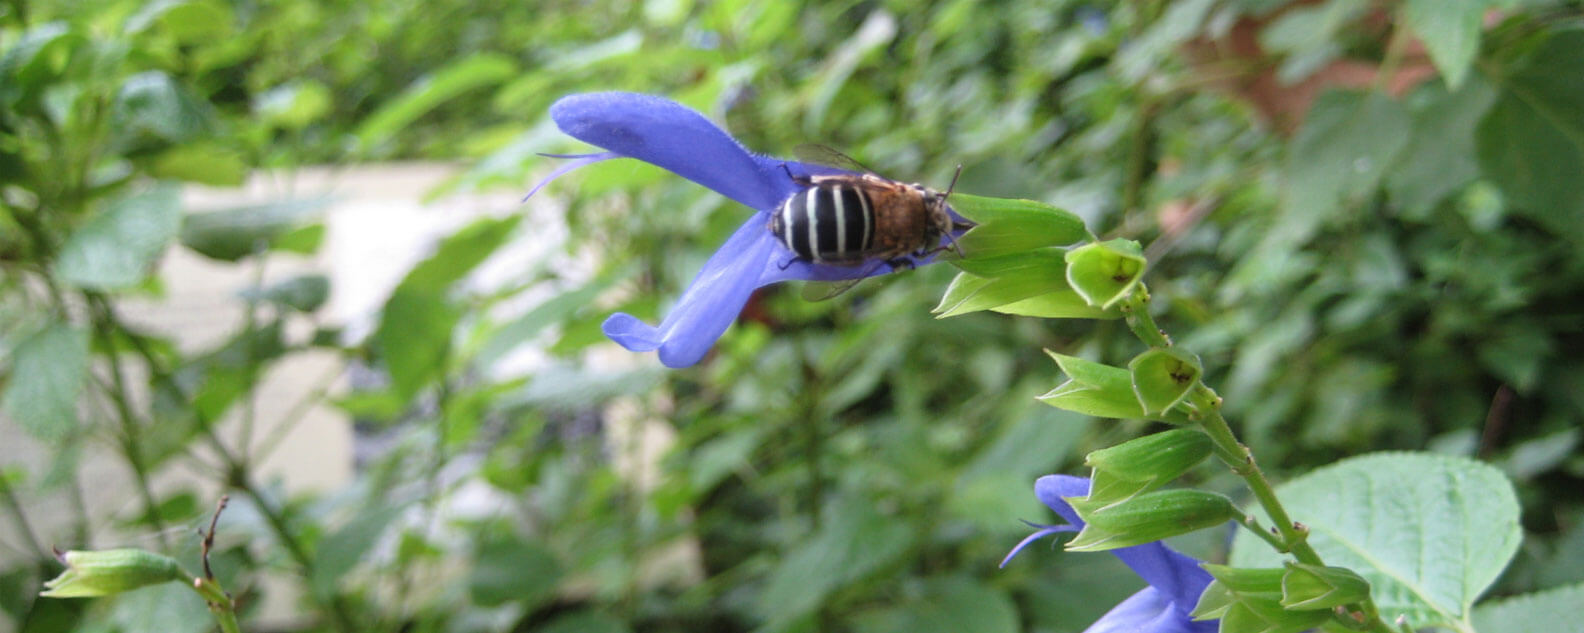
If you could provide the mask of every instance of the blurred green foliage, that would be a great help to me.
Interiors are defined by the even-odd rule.
[[[314,275],[243,294],[251,318],[228,342],[192,355],[125,322],[113,299],[159,293],[158,256],[173,243],[212,259],[259,267],[269,254],[314,252],[323,238],[322,200],[293,198],[262,206],[183,215],[176,184],[237,185],[252,168],[401,159],[450,159],[468,164],[443,190],[524,189],[554,164],[535,152],[579,150],[547,121],[547,105],[570,91],[630,90],[665,94],[715,117],[752,149],[778,155],[811,140],[840,148],[890,176],[940,184],[962,163],[961,192],[1049,201],[1082,215],[1097,235],[1145,241],[1158,320],[1199,356],[1241,434],[1278,478],[1361,452],[1401,447],[1481,456],[1518,482],[1527,538],[1496,592],[1532,591],[1584,580],[1584,460],[1577,448],[1584,405],[1584,95],[1584,23],[1573,1],[1206,0],[1118,2],[612,2],[88,0],[0,3],[0,326],[5,416],[56,450],[48,470],[0,465],[0,505],[9,522],[24,526],[33,500],[73,496],[86,446],[113,446],[140,495],[110,530],[80,517],[71,529],[4,544],[0,610],[17,631],[207,630],[202,604],[145,590],[108,603],[37,600],[40,583],[57,572],[45,548],[137,533],[190,563],[199,525],[213,502],[191,490],[155,493],[146,479],[202,454],[214,483],[238,497],[222,526],[216,573],[256,604],[265,574],[287,576],[297,629],[321,631],[1080,630],[1139,584],[1108,557],[1030,552],[1003,571],[994,566],[1026,529],[1016,519],[1050,520],[1031,494],[1036,475],[1075,469],[1082,453],[1143,433],[1143,424],[1083,420],[1034,401],[1061,380],[1041,347],[1119,365],[1139,351],[1120,322],[1042,321],[982,312],[938,320],[929,315],[955,271],[934,265],[813,305],[782,289],[762,292],[708,361],[684,372],[589,361],[601,320],[615,309],[654,319],[747,211],[685,180],[624,160],[588,167],[539,195],[566,201],[570,252],[601,255],[592,282],[540,263],[495,292],[460,283],[495,250],[536,228],[516,218],[478,221],[448,239],[398,284],[368,340],[348,344],[315,318],[307,335],[285,326],[320,309],[329,288]],[[285,357],[325,350],[390,378],[335,403],[390,441],[345,492],[287,499],[253,473],[254,457],[216,436],[212,424],[254,396],[261,374]],[[675,434],[652,479],[633,475],[640,420]],[[555,362],[528,375],[501,375],[499,360],[524,344],[548,350]],[[513,317],[494,310],[526,287],[552,287],[555,296]],[[492,511],[459,516],[445,509],[482,489],[499,502]],[[1211,489],[1234,490],[1216,468],[1191,473]],[[1225,548],[1212,537],[1182,547],[1210,558]]]

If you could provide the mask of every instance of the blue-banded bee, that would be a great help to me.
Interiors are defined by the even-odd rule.
[[[956,248],[953,232],[972,225],[953,221],[946,201],[955,185],[956,175],[946,192],[883,178],[854,160],[826,147],[807,146],[799,148],[800,155],[817,152],[812,161],[861,172],[856,174],[793,176],[788,169],[788,176],[806,188],[786,198],[772,216],[769,229],[800,260],[842,266],[886,263],[895,268],[912,266],[909,256],[923,257],[946,249],[939,244],[944,237]]]

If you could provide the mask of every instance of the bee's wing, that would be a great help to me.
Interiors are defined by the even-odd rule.
[[[794,155],[801,161],[852,171],[871,174],[875,173],[872,169],[849,156],[828,146],[817,144],[802,144],[794,148]]]
[[[886,262],[880,260],[875,260],[867,265],[860,276],[850,279],[835,281],[809,281],[804,283],[801,294],[802,298],[807,301],[816,302],[830,300],[847,292],[872,276],[877,269]]]

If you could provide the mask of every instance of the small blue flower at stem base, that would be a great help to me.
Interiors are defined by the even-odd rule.
[[[1219,624],[1217,620],[1194,621],[1190,616],[1201,595],[1212,579],[1196,559],[1177,552],[1158,542],[1110,550],[1150,585],[1120,603],[1085,630],[1085,633],[1216,633]],[[1081,530],[1084,523],[1066,499],[1089,495],[1090,479],[1065,475],[1048,475],[1037,480],[1035,486],[1036,496],[1066,521],[1066,525],[1043,526],[1016,546],[1001,563],[1003,567],[1029,544],[1052,533]]]
[[[667,99],[635,93],[607,92],[571,95],[558,100],[550,109],[551,117],[564,133],[608,151],[590,154],[556,156],[571,159],[530,191],[529,197],[556,177],[582,166],[613,158],[635,158],[668,170],[756,210],[705,265],[661,323],[654,327],[626,313],[609,316],[601,328],[608,337],[633,352],[656,351],[663,365],[675,368],[697,364],[735,319],[756,288],[787,280],[837,281],[891,272],[890,265],[836,266],[799,260],[768,230],[771,214],[784,200],[805,187],[796,181],[811,175],[849,173],[835,168],[755,155],[699,113]]]

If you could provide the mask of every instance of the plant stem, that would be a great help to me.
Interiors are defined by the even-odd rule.
[[[110,321],[107,310],[108,301],[95,293],[87,293],[86,298],[93,307],[93,323],[103,342],[113,387],[106,392],[113,405],[121,427],[121,448],[134,476],[135,486],[144,503],[146,515],[163,548],[169,550],[170,546],[164,521],[160,514],[158,501],[152,490],[148,465],[144,459],[143,449],[139,440],[141,430],[130,402],[130,391],[121,366],[120,357],[116,349],[116,332],[120,329]]]
[[[299,566],[303,577],[311,581],[314,567],[312,559],[306,547],[288,523],[283,511],[274,507],[256,484],[249,478],[247,464],[228,448],[220,439],[212,421],[200,410],[195,407],[192,411],[199,433],[215,451],[224,465],[227,485],[241,491],[250,499],[294,562]],[[163,364],[157,356],[139,336],[126,331],[109,302],[100,297],[89,296],[97,299],[98,317],[103,319],[107,328],[126,333],[128,339],[145,364],[153,382],[171,390],[183,402],[192,402],[192,397]],[[348,605],[337,591],[328,596],[319,596],[315,591],[307,591],[308,595],[331,615],[333,629],[346,633],[351,633],[360,630],[351,616]]]
[[[1249,448],[1239,442],[1221,412],[1222,398],[1214,391],[1200,383],[1189,398],[1197,413],[1200,428],[1212,441],[1216,453],[1246,484],[1274,524],[1275,533],[1262,529],[1250,514],[1240,523],[1280,552],[1290,554],[1303,563],[1324,566],[1320,556],[1307,541],[1308,529],[1292,520],[1276,495],[1272,484],[1259,467]],[[1171,347],[1170,339],[1156,324],[1148,311],[1149,293],[1141,283],[1121,305],[1129,327],[1141,341],[1153,347]],[[1382,633],[1395,633],[1381,617],[1371,598],[1362,603],[1346,605],[1346,611],[1351,614],[1363,614],[1366,630]]]

